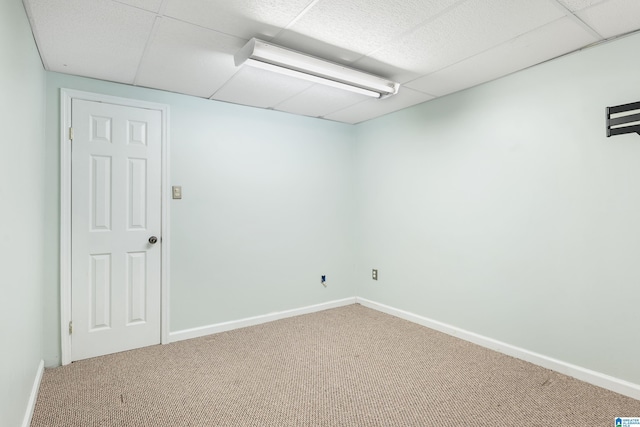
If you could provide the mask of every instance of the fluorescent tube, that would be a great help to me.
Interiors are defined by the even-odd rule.
[[[234,56],[236,66],[244,64],[317,83],[323,84],[334,87],[377,98],[384,98],[396,94],[399,88],[399,84],[367,73],[278,46],[253,38]]]

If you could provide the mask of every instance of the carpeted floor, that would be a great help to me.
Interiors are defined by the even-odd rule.
[[[344,307],[167,345],[157,346],[100,357],[45,371],[31,427],[147,426],[160,427],[199,426],[586,426],[613,426],[615,416],[640,416],[640,401],[623,396],[388,315],[356,305]]]

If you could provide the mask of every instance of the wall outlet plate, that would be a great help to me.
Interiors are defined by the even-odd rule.
[[[182,190],[181,186],[172,186],[172,198],[175,199],[181,199],[182,197]]]
[[[372,269],[372,279],[374,280],[378,280],[378,270],[376,269]]]

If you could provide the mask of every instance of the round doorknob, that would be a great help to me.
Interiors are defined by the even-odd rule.
[[[153,244],[157,243],[158,239],[156,236],[151,236],[148,240],[150,244]]]

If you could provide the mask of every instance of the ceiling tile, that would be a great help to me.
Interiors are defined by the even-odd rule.
[[[224,33],[247,39],[254,37],[269,39],[279,33],[282,27],[286,26],[304,10],[311,0],[235,0],[231,1],[225,0],[167,0],[167,5],[164,11],[165,15]]]
[[[366,96],[335,88],[318,84],[315,84],[308,89],[294,96],[275,106],[276,111],[277,110],[315,117],[323,117],[331,113],[363,101],[371,99]]]
[[[163,0],[115,0],[113,1],[135,7],[156,13],[159,12]]]
[[[403,84],[416,78],[424,74],[423,71],[412,70],[407,68],[403,68],[391,63],[382,62],[381,60],[368,57],[364,57],[357,61],[357,62],[350,66],[385,78]]]
[[[434,97],[408,88],[402,87],[397,95],[384,99],[371,99],[346,108],[331,114],[326,115],[325,118],[332,120],[355,124],[405,108],[433,99]]]
[[[309,88],[313,84],[306,81],[248,66],[243,66],[211,99],[264,108],[271,108],[277,105],[299,93]]]
[[[370,53],[424,21],[436,15],[461,0],[324,0],[319,2],[273,41],[296,50],[300,50],[316,56],[348,63]]]
[[[156,14],[111,1],[93,0],[30,0],[29,7],[31,20],[37,28],[35,32],[39,50],[48,70],[125,83],[133,83],[139,61],[152,28]]]
[[[406,86],[418,90],[440,96],[471,87],[500,77],[580,48],[597,40],[592,35],[570,18],[563,18],[482,53],[434,73],[427,75],[407,84]]]
[[[510,0],[469,0],[416,30],[405,38],[389,45],[372,55],[374,59],[396,65],[400,68],[423,74],[435,71],[474,55],[564,16],[563,11],[550,1]]]
[[[604,37],[608,38],[640,29],[640,1],[636,0],[609,0],[608,2],[602,3],[576,13],[580,18]]]
[[[603,2],[608,0],[557,0],[562,4],[570,10],[575,11],[581,10]]]
[[[210,30],[167,18],[161,18],[155,35],[148,48],[140,67],[136,83],[142,86],[158,88],[170,91],[208,98],[226,82],[237,70],[233,61],[233,55],[244,45],[244,40],[237,38],[216,33]]]

